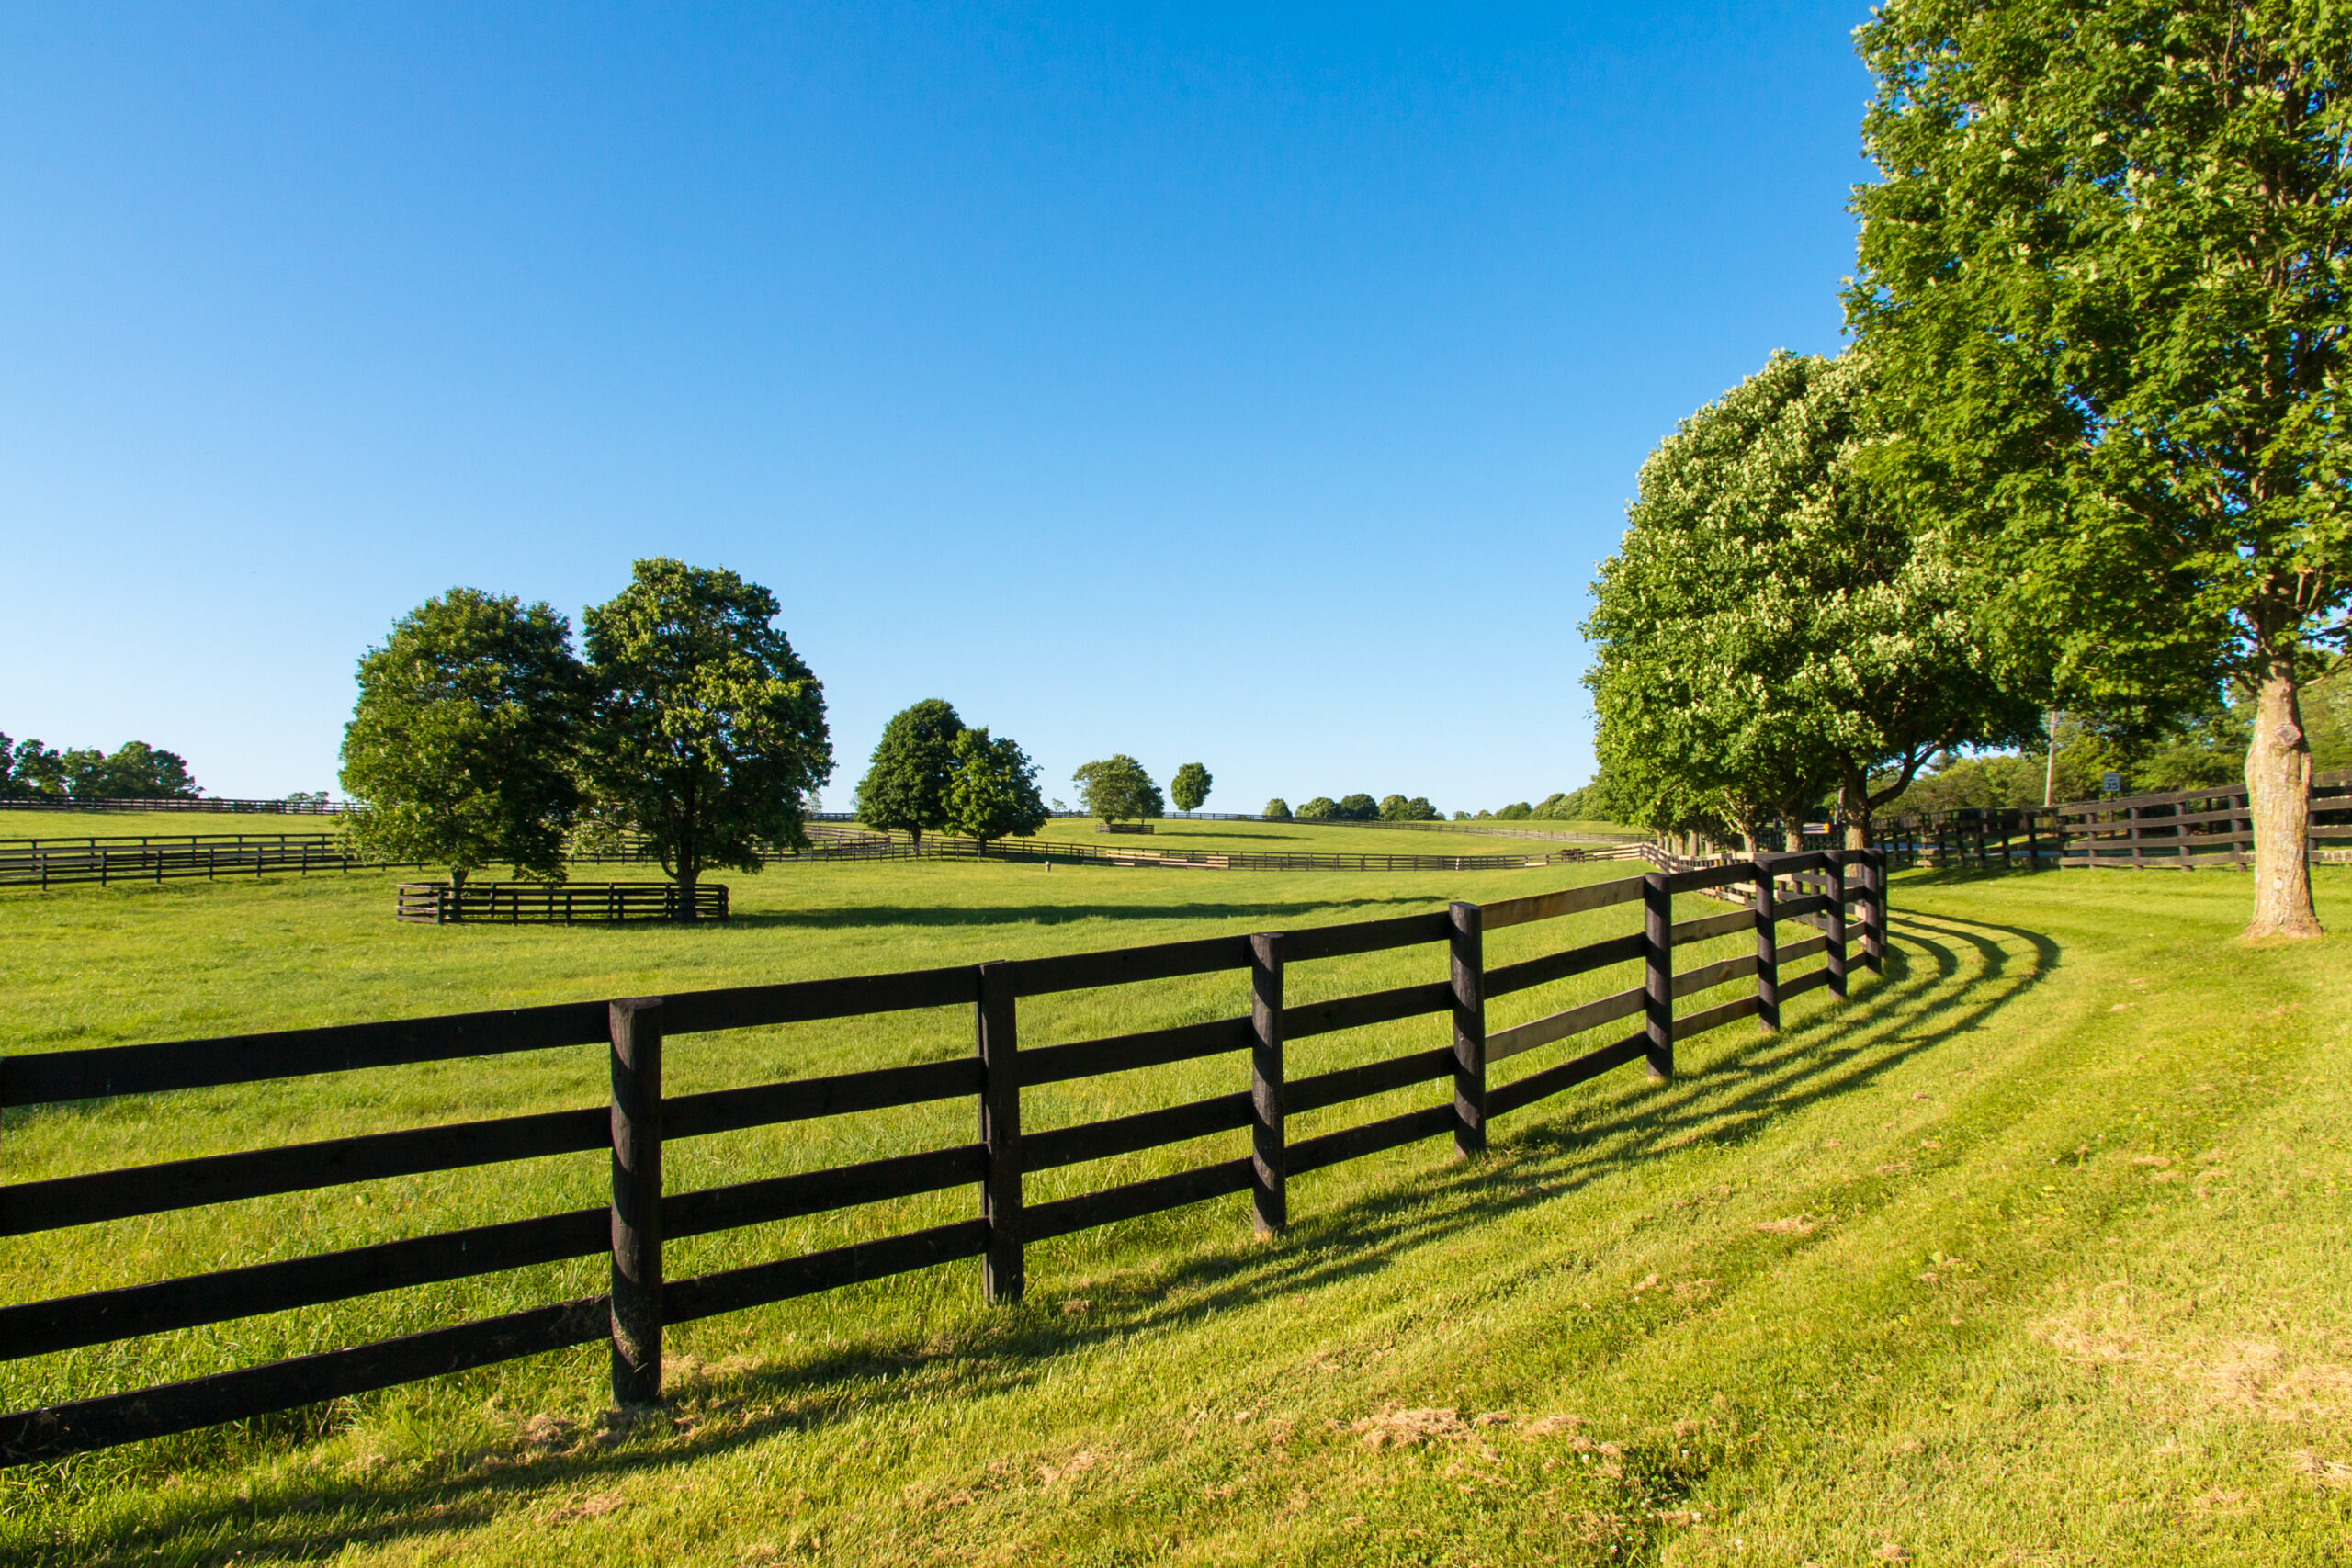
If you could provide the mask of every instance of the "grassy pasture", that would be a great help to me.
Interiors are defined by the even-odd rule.
[[[0,1479],[0,1556],[9,1561],[763,1562],[2334,1562],[2352,1524],[2352,1351],[2343,1200],[2352,987],[2344,942],[2256,952],[2229,945],[2246,896],[2239,877],[2111,874],[1988,879],[1900,875],[1891,972],[1852,1009],[1804,998],[1778,1039],[1737,1024],[1686,1045],[1674,1086],[1622,1074],[1501,1122],[1491,1156],[1453,1168],[1434,1143],[1297,1179],[1288,1236],[1254,1244],[1238,1199],[1034,1247],[1024,1307],[983,1308],[972,1263],[698,1325],[673,1335],[675,1410],[624,1429],[604,1421],[600,1354],[554,1355],[229,1433],[201,1434]],[[1614,866],[1477,874],[1258,874],[898,863],[796,868],[734,879],[740,919],[704,931],[396,928],[379,875],[0,896],[0,1019],[19,1051],[959,962],[1402,912],[1619,874]],[[0,1129],[0,1179],[603,1099],[594,1053],[548,1054],[11,1115]],[[599,1157],[347,1188],[11,1242],[0,1255],[0,1298],[15,1300],[600,1201]],[[9,1407],[302,1350],[599,1288],[591,1264],[525,1272],[0,1368]],[[669,1077],[681,1090],[967,1052],[969,1018],[944,1012],[677,1041]],[[673,1145],[673,1188],[967,1140],[969,1108],[952,1105]],[[1239,976],[1024,1003],[1027,1044],[1239,1012]],[[968,1213],[962,1194],[678,1244],[675,1276]],[[1238,1057],[1038,1090],[1032,1128],[1238,1088]],[[1435,976],[1435,947],[1295,968],[1296,1000]],[[1038,1179],[1037,1199],[1240,1151],[1235,1135]],[[1435,1043],[1430,1020],[1298,1043],[1295,1074]],[[1627,929],[1623,908],[1490,938],[1492,963]],[[1498,1028],[1630,981],[1589,976],[1497,1005]],[[1299,1120],[1296,1136],[1428,1100],[1434,1087]],[[2322,872],[2323,915],[2352,919],[2352,874]]]

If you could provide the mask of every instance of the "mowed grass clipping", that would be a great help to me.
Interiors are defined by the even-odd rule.
[[[2352,1526],[2352,1373],[2344,1196],[2352,980],[2343,942],[2241,948],[2247,884],[2227,874],[2084,873],[1975,879],[1900,875],[1889,974],[1843,1009],[1815,992],[1772,1038],[1742,1022],[1683,1045],[1674,1085],[1623,1072],[1499,1122],[1492,1156],[1457,1167],[1438,1141],[1295,1180],[1289,1235],[1256,1243],[1238,1198],[1032,1247],[1027,1304],[988,1309],[971,1262],[673,1332],[671,1407],[635,1424],[606,1416],[601,1352],[556,1355],[247,1427],[8,1473],[0,1489],[0,1553],[20,1562],[2283,1562],[2335,1561]],[[795,869],[733,880],[743,920],[705,931],[394,928],[386,877],[86,890],[0,899],[6,1026],[19,1051],[948,963],[1374,916],[1559,886],[1583,869],[1362,876],[907,864]],[[7,1180],[387,1126],[601,1101],[602,1055],[581,1051],[9,1114],[0,1152]],[[600,1159],[360,1186],[8,1243],[0,1290],[11,1301],[601,1200]],[[593,1261],[0,1367],[11,1408],[599,1289]],[[680,1040],[669,1072],[677,1091],[968,1052],[968,1011]],[[971,1110],[952,1105],[672,1145],[673,1189],[969,1139]],[[1241,1011],[1238,976],[1024,1003],[1023,1043],[1042,1043]],[[673,1276],[971,1212],[959,1194],[680,1244]],[[1238,1056],[1039,1090],[1023,1110],[1039,1128],[1238,1088]],[[1442,947],[1294,968],[1296,1000],[1437,976]],[[1294,1074],[1439,1043],[1435,1019],[1298,1043]],[[1041,1178],[1041,1198],[1240,1152],[1238,1135]],[[1496,934],[1493,963],[1628,929],[1623,908]],[[1508,999],[1496,1027],[1629,983],[1621,972]],[[1435,1086],[1302,1121],[1300,1136],[1436,1099]],[[2352,919],[2352,877],[2322,872],[2323,917]],[[1555,1061],[1571,1044],[1513,1060],[1497,1077]]]

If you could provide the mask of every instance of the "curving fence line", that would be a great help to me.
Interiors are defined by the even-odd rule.
[[[1883,858],[1827,852],[1663,872],[1442,912],[975,965],[269,1033],[0,1057],[0,1108],[28,1108],[540,1050],[600,1048],[610,1055],[610,1102],[13,1183],[0,1188],[0,1235],[18,1235],[390,1177],[610,1150],[610,1204],[142,1284],[0,1306],[0,1359],[45,1355],[412,1286],[610,1253],[607,1292],[336,1350],[0,1416],[0,1463],[20,1465],[280,1411],[562,1348],[610,1341],[612,1394],[625,1405],[660,1397],[663,1327],[960,1259],[978,1259],[990,1301],[1021,1299],[1030,1244],[1226,1195],[1248,1193],[1259,1230],[1287,1224],[1290,1177],[1428,1139],[1446,1139],[1464,1156],[1485,1149],[1489,1123],[1623,1066],[1670,1078],[1677,1043],[1749,1016],[1775,1030],[1786,1001],[1816,987],[1846,997],[1850,911],[1858,911],[1863,968],[1882,968],[1886,924]],[[972,1009],[977,1048],[960,1058],[707,1092],[675,1093],[662,1082],[664,1037],[950,1006]],[[959,1100],[978,1110],[978,1140],[840,1167],[680,1192],[663,1184],[664,1143],[896,1106]],[[664,1275],[664,1241],[956,1188],[974,1193],[973,1217],[883,1238],[673,1280]],[[1224,1019],[1065,1043],[1024,1044],[1019,1031],[1024,998],[1215,973],[1247,976],[1247,1010]],[[1022,1096],[1028,1088],[1214,1056],[1234,1058],[1232,1091],[1168,1109],[1024,1134]],[[1246,1128],[1249,1155],[1043,1203],[1024,1201],[1023,1175]],[[1303,1006],[1285,1002],[1288,965],[1418,945],[1442,949],[1443,973],[1426,982]],[[1391,1059],[1293,1078],[1284,1070],[1289,1041],[1416,1017],[1438,1020],[1430,1047]],[[1484,932],[1616,906],[1639,906],[1641,923],[1623,934],[1498,967],[1484,962]],[[1518,1026],[1488,1032],[1487,999],[1636,961],[1641,984]],[[1428,1106],[1294,1142],[1284,1118],[1423,1083],[1440,1087]],[[1631,1032],[1491,1087],[1491,1065],[1632,1021]],[[1754,952],[1677,973],[1678,945],[1752,931]],[[1745,887],[1750,907],[1676,922],[1675,893]],[[1678,1015],[1677,1001],[1746,981],[1740,993]],[[1780,926],[1792,920],[1815,933],[1783,946]],[[1801,876],[1821,877],[1822,892],[1791,897]]]

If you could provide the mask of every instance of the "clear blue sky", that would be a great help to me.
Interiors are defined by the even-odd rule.
[[[1216,773],[1212,809],[1366,789],[1476,809],[1577,784],[1592,765],[1578,622],[1646,453],[1675,422],[1781,348],[1835,351],[1865,79],[1849,48],[1860,5],[1307,8],[51,6],[0,16],[0,730],[108,749],[133,736],[182,751],[211,793],[268,795],[331,785],[356,659],[405,609],[456,583],[548,599],[575,618],[648,554],[730,567],[776,591],[788,634],[827,685],[843,805],[888,713],[933,694],[1026,745],[1059,795],[1079,761],[1125,750],[1161,777],[1194,759]]]

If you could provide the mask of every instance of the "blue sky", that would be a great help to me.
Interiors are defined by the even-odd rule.
[[[827,685],[843,805],[888,714],[934,694],[1025,744],[1059,795],[1078,762],[1125,750],[1161,777],[1196,759],[1216,775],[1211,809],[1366,789],[1476,809],[1575,785],[1591,770],[1579,622],[1594,563],[1612,549],[1642,458],[1676,421],[1783,348],[1835,352],[1866,81],[1849,43],[1860,6],[1383,8],[41,6],[0,15],[0,729],[64,746],[145,739],[180,750],[212,794],[271,795],[331,785],[356,659],[407,608],[455,583],[547,599],[570,615],[615,592],[640,555],[728,566],[775,589],[787,633]]]

